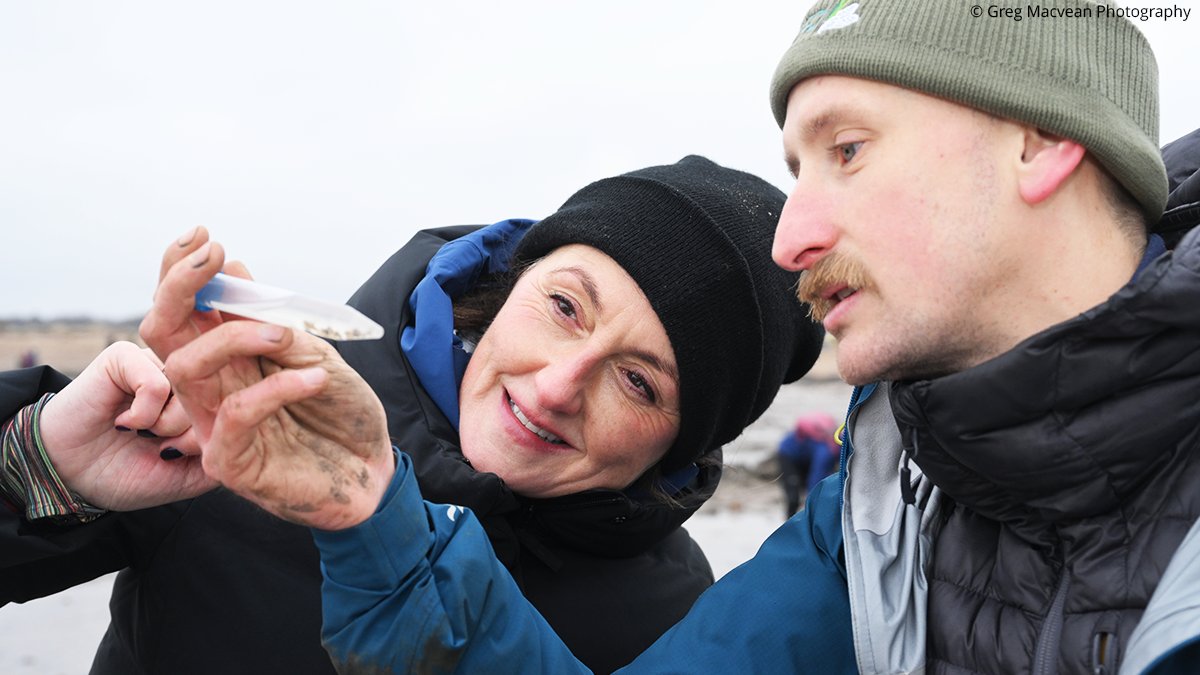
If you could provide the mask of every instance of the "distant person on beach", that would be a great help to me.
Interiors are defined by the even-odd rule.
[[[630,665],[626,672],[753,673],[1195,673],[1200,660],[1200,348],[1200,232],[1190,231],[1168,253],[1166,244],[1196,223],[1196,205],[1174,200],[1195,176],[1170,184],[1158,147],[1157,68],[1144,36],[1108,4],[1063,0],[1054,14],[1018,22],[954,0],[828,0],[811,10],[772,78],[771,101],[795,183],[774,240],[774,261],[804,274],[797,291],[838,341],[838,372],[857,388],[848,415],[844,467],[810,493],[804,510],[781,526],[753,558],[707,590],[685,618]],[[329,377],[310,389],[278,378],[278,387],[215,392],[202,377],[237,369],[247,355],[281,353],[247,337],[232,346],[207,334],[180,348],[180,395],[190,410],[229,395],[256,412],[251,418],[225,419],[218,437],[280,463],[247,482],[232,466],[215,473],[233,489],[282,515],[338,532],[314,531],[323,554],[326,646],[352,672],[573,673],[586,671],[490,555],[475,518],[422,507],[409,483],[389,491],[379,514],[372,497],[342,505],[329,500],[302,514],[281,507],[330,480],[315,467],[302,471],[295,447],[269,441],[280,418],[312,395],[358,397],[367,393]],[[473,567],[458,578],[457,613],[438,605],[423,570],[439,558],[445,540]],[[399,503],[413,526],[408,543],[390,542],[396,566],[365,567],[355,552],[378,543]],[[207,435],[200,442],[234,464],[244,455]],[[159,292],[184,304],[194,287]],[[737,332],[742,324],[724,319],[712,327]]]
[[[818,483],[837,469],[839,447],[835,438],[837,423],[831,415],[821,412],[811,412],[797,417],[792,429],[783,435],[777,448],[777,454],[781,475],[781,484],[785,498],[785,518],[789,518],[798,512],[804,496],[813,490]]]
[[[32,349],[27,349],[20,355],[18,365],[19,368],[30,368],[36,366],[38,363],[38,358],[36,352]]]
[[[25,601],[121,568],[113,593],[111,626],[98,652],[92,673],[330,673],[334,668],[321,648],[318,553],[308,529],[272,517],[213,482],[202,469],[238,487],[237,439],[224,439],[222,429],[253,409],[228,405],[215,421],[197,384],[223,381],[223,395],[246,396],[303,375],[319,375],[306,391],[350,387],[357,395],[299,403],[279,422],[292,449],[295,466],[263,448],[263,475],[319,473],[319,489],[286,501],[287,516],[323,510],[325,500],[364,506],[379,537],[366,547],[331,532],[327,544],[371,570],[408,564],[429,616],[412,630],[474,620],[479,607],[458,602],[478,569],[503,570],[551,627],[595,672],[608,672],[628,662],[678,619],[713,580],[707,559],[680,525],[713,493],[721,472],[721,448],[767,408],[781,385],[807,372],[821,348],[823,333],[790,291],[798,277],[770,264],[770,241],[785,196],[764,181],[695,156],[592,183],[543,221],[512,220],[423,231],[397,253],[353,296],[350,303],[386,327],[382,341],[329,343],[277,327],[192,311],[192,296],[223,265],[223,250],[201,228],[168,248],[154,310],[142,325],[145,340],[169,358],[165,376],[156,358],[125,343],[112,346],[72,384],[47,368],[0,375],[0,411],[6,419],[6,469],[0,488],[10,507],[0,511],[0,602]],[[205,344],[271,352],[240,364],[234,377],[199,378],[188,355]],[[480,527],[465,540],[430,529],[430,518]],[[411,543],[414,530],[438,552],[436,558],[392,556]],[[404,503],[379,503],[385,489],[404,492]],[[285,366],[289,368],[238,394],[235,390]],[[191,421],[178,406],[202,400]],[[712,331],[719,322],[736,322],[739,331]],[[186,384],[171,396],[168,377]],[[202,467],[196,438],[207,443]],[[327,457],[309,465],[310,450]],[[332,425],[308,426],[327,415]],[[443,504],[422,506],[421,495]]]

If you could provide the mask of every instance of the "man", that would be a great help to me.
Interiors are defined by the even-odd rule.
[[[1200,251],[1189,236],[1171,260],[1146,229],[1161,216],[1168,186],[1157,148],[1156,69],[1145,41],[1127,21],[1098,17],[1096,5],[1057,3],[1093,15],[1059,20],[976,21],[964,3],[859,1],[823,4],[811,12],[803,30],[776,69],[771,100],[795,183],[775,237],[775,261],[806,273],[798,291],[838,341],[839,371],[857,389],[848,422],[848,465],[734,577],[721,581],[635,667],[691,648],[703,664],[719,658],[700,646],[723,629],[696,627],[732,607],[741,626],[723,645],[727,665],[828,672],[844,645],[819,621],[838,619],[828,587],[818,594],[825,616],[793,606],[778,576],[792,554],[789,584],[811,587],[822,562],[843,560],[855,667],[861,672],[1015,673],[1040,672],[1193,672],[1200,579],[1188,563],[1200,552],[1192,527],[1200,513],[1196,445],[1200,413],[1191,402],[1200,383],[1200,326],[1192,309],[1200,299]],[[785,542],[784,535],[800,522],[809,532]],[[815,653],[807,636],[818,631],[825,654]]]
[[[774,533],[755,558],[709,588],[686,618],[627,668],[629,672],[838,672],[1037,673],[1194,672],[1200,641],[1200,550],[1199,434],[1200,239],[1183,237],[1172,257],[1146,228],[1162,216],[1168,185],[1157,147],[1156,68],[1148,45],[1132,25],[1091,2],[1061,0],[1056,16],[1009,20],[972,16],[970,5],[953,0],[843,0],[819,4],[780,63],[772,85],[772,102],[796,184],[781,218],[773,255],[780,266],[807,272],[798,290],[839,340],[839,371],[857,388],[848,420],[846,467],[810,494],[806,509]],[[325,639],[336,660],[372,673],[420,667],[433,672],[576,672],[580,667],[505,577],[482,564],[463,579],[479,597],[466,624],[447,624],[422,607],[425,623],[396,619],[407,578],[361,579],[349,558],[326,558]],[[386,539],[386,530],[369,522],[335,535],[364,545]],[[430,507],[428,525],[472,533],[471,517],[446,518]]]
[[[1085,3],[1061,3],[1081,16],[1023,22],[976,20],[957,2],[866,2],[817,10],[776,71],[771,98],[796,183],[776,234],[775,260],[786,268],[808,270],[799,291],[839,342],[839,370],[852,385],[889,381],[860,393],[851,420],[852,457],[844,495],[844,544],[859,669],[868,671],[1009,672],[1113,672],[1124,663],[1135,673],[1190,636],[1181,616],[1166,621],[1151,599],[1200,598],[1200,586],[1173,578],[1200,549],[1179,546],[1199,516],[1198,411],[1174,402],[1200,385],[1200,364],[1189,357],[1200,343],[1200,324],[1190,318],[1200,287],[1194,280],[1200,253],[1186,239],[1173,260],[1154,261],[1164,246],[1145,232],[1161,215],[1168,188],[1157,145],[1156,69],[1150,49],[1133,26]],[[916,574],[887,575],[895,565],[916,563]],[[1147,413],[1165,408],[1171,419],[1147,424]]]

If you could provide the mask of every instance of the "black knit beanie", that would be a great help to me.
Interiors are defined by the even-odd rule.
[[[702,157],[689,156],[674,164],[647,168],[592,183],[574,194],[560,209],[533,227],[517,247],[516,258],[529,262],[567,244],[588,244],[613,258],[639,285],[664,326],[675,355],[680,378],[680,433],[660,465],[665,472],[681,468],[705,453],[734,439],[769,406],[782,383],[794,381],[810,369],[821,349],[824,332],[794,295],[799,274],[782,271],[771,259],[772,240],[785,197],[777,188],[750,174],[722,167]]]

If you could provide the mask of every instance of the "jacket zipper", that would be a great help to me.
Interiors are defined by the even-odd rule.
[[[902,463],[899,474],[901,496],[904,503],[910,505],[916,505],[915,489],[912,482],[912,474],[909,466],[910,460],[915,459],[919,454],[918,434],[915,426],[910,436],[910,445],[905,445],[902,450]]]
[[[1097,632],[1093,637],[1091,665],[1093,675],[1107,675],[1117,672],[1116,653],[1116,635],[1108,632]]]
[[[1031,675],[1055,675],[1057,671],[1057,660],[1064,620],[1064,611],[1067,594],[1069,587],[1069,578],[1065,565],[1057,584],[1053,601],[1039,634],[1033,667]]]
[[[872,395],[879,383],[862,386],[855,386],[852,392],[846,415],[841,431],[841,444],[839,478],[840,484],[839,507],[839,518],[843,533],[842,558],[846,574],[847,590],[852,609],[856,592],[855,584],[857,583],[850,565],[855,564],[850,555],[846,553],[847,541],[845,531],[848,521],[845,508],[846,486],[848,475],[848,460],[853,451],[849,430],[850,417],[861,404],[864,398]],[[864,645],[864,632],[869,634],[869,630],[860,624],[864,619],[851,609],[852,636],[856,661],[861,664],[870,660],[870,652]]]
[[[840,492],[839,507],[844,507],[845,491],[845,485],[847,474],[847,460],[852,449],[849,434],[849,426],[850,416],[859,402],[863,391],[868,387],[877,388],[878,384],[854,386],[841,431],[841,443],[839,462],[839,478],[841,490]]]

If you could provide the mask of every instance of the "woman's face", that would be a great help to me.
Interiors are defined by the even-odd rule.
[[[665,329],[636,283],[614,260],[591,246],[571,245],[557,249],[524,272],[472,355],[461,385],[460,435],[463,453],[477,470],[498,474],[515,492],[532,497],[552,497],[594,488],[624,488],[659,460],[674,441],[679,427],[679,393],[675,359]]]

